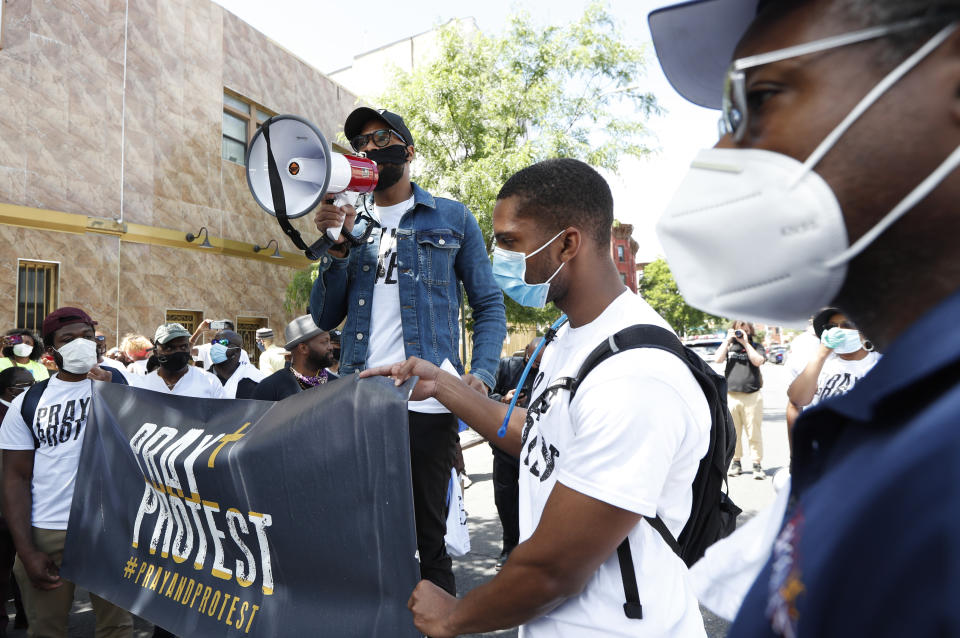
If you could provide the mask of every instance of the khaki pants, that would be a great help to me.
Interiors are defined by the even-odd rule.
[[[762,436],[763,404],[761,391],[749,393],[728,392],[728,404],[734,423],[736,431],[736,446],[733,461],[740,461],[743,449],[743,435],[748,438],[753,463],[761,463],[763,449]]]
[[[41,590],[34,588],[18,555],[15,561],[13,571],[21,590],[23,601],[29,624],[28,635],[32,638],[66,638],[69,613],[73,602],[75,585],[62,579],[62,586],[52,590]],[[96,619],[96,638],[133,638],[133,622],[130,613],[91,593],[90,598]],[[32,528],[34,543],[38,550],[48,554],[59,568],[62,562],[66,531]]]

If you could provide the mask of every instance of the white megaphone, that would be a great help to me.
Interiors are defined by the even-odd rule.
[[[296,230],[287,221],[307,214],[323,200],[334,199],[337,206],[352,203],[346,193],[366,193],[374,190],[378,179],[378,170],[375,162],[367,158],[334,152],[322,133],[310,122],[295,115],[276,115],[265,121],[253,137],[247,150],[246,161],[248,186],[256,201],[265,211],[277,218],[286,234],[312,259],[317,259],[325,249],[319,242],[308,248]],[[343,225],[325,230],[330,242],[339,238]]]

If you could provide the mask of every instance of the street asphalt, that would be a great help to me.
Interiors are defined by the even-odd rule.
[[[496,576],[495,564],[500,552],[501,528],[494,503],[492,483],[492,455],[486,442],[471,446],[464,453],[466,470],[470,483],[465,492],[465,501],[471,538],[471,552],[463,557],[454,559],[454,569],[460,595]],[[787,375],[782,365],[766,364],[763,369],[765,383],[763,388],[764,406],[763,438],[764,442],[764,481],[755,480],[749,469],[753,462],[744,457],[743,467],[749,470],[741,476],[730,479],[730,492],[733,499],[744,511],[739,520],[740,525],[773,500],[773,491],[771,477],[778,470],[789,465],[789,455],[785,424],[785,411]],[[70,617],[69,638],[92,638],[94,623],[93,613],[86,592],[78,591]],[[724,638],[730,624],[702,607],[706,630],[709,638]],[[136,618],[134,637],[149,638],[152,634],[152,624]],[[486,636],[516,637],[517,629],[482,634]],[[469,431],[461,434],[461,440],[466,446],[478,437]],[[25,630],[12,630],[7,633],[12,638],[26,637]],[[12,612],[12,602],[7,611]],[[13,614],[9,626],[13,626]]]

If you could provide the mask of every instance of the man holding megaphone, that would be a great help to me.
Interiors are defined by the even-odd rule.
[[[495,282],[480,228],[472,213],[460,202],[432,196],[410,180],[410,163],[416,155],[412,136],[400,115],[387,111],[361,107],[349,114],[343,130],[353,149],[376,162],[379,176],[374,192],[374,216],[380,222],[365,242],[354,246],[345,236],[352,231],[357,213],[353,206],[322,203],[314,217],[321,234],[342,225],[342,232],[321,259],[309,306],[314,319],[323,330],[333,329],[346,319],[341,340],[341,375],[418,356],[440,366],[448,359],[469,385],[485,396],[494,384],[506,323],[502,293]],[[455,595],[456,590],[451,562],[445,548],[446,491],[458,438],[457,419],[435,400],[409,402],[410,447],[417,537],[422,576]],[[459,306],[461,281],[473,311],[474,326],[471,371],[466,375],[459,357]]]

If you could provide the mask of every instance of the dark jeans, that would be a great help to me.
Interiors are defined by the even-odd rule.
[[[512,457],[498,449],[494,449],[493,460],[493,478],[494,499],[501,523],[503,532],[502,543],[502,552],[509,553],[515,548],[519,541],[519,467],[518,460]]]
[[[451,560],[446,551],[445,541],[447,508],[446,495],[458,439],[456,417],[450,414],[430,414],[408,411],[414,509],[420,565],[421,578],[428,580],[455,596],[456,589]]]

